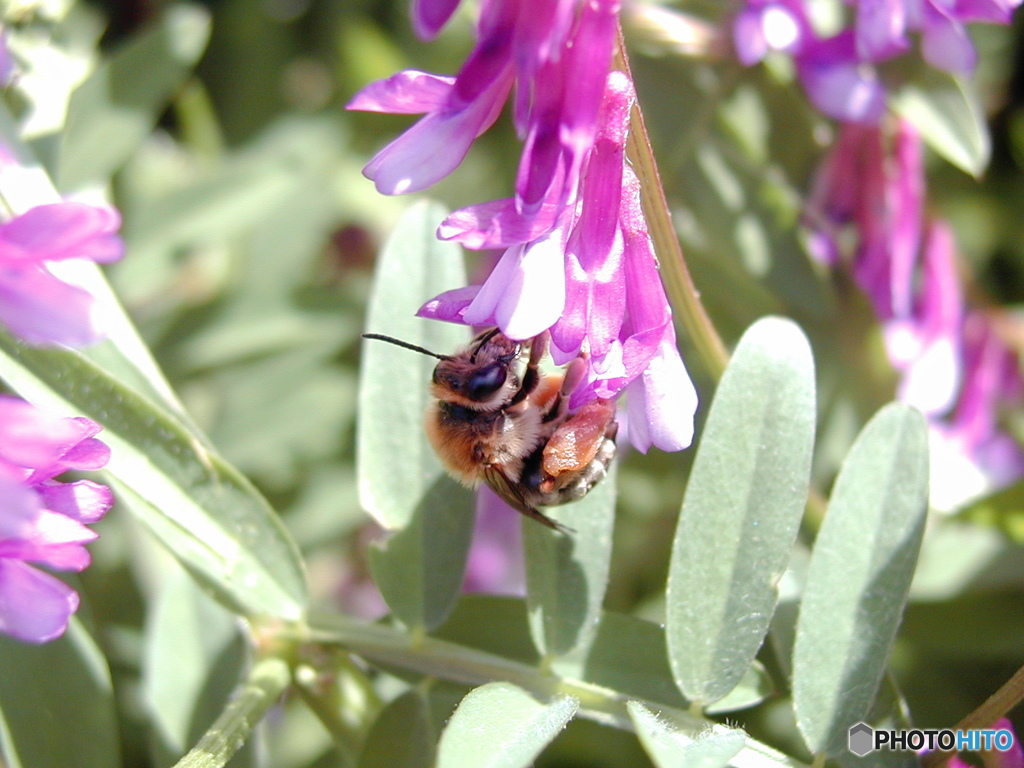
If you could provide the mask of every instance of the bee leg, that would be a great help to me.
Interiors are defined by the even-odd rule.
[[[577,357],[570,362],[566,370],[559,393],[555,398],[550,409],[541,420],[546,423],[559,418],[565,413],[571,393],[584,378],[587,370],[587,359],[583,357]]]
[[[545,331],[532,340],[527,365],[520,388],[508,403],[509,407],[515,405],[526,399],[537,387],[540,381],[539,363],[548,350],[549,333]]]

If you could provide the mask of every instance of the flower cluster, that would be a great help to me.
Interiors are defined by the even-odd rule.
[[[696,396],[677,349],[671,316],[640,205],[639,184],[625,158],[625,145],[634,95],[627,75],[610,70],[620,4],[615,0],[487,0],[481,5],[478,44],[455,79],[408,71],[365,88],[348,106],[353,109],[411,113],[423,112],[427,115],[370,161],[364,172],[386,194],[423,190],[458,166],[475,138],[493,123],[514,87],[513,119],[524,144],[513,197],[457,210],[440,225],[439,236],[475,249],[504,248],[500,261],[484,284],[454,289],[426,303],[420,316],[474,325],[497,325],[511,338],[526,339],[550,331],[553,357],[558,365],[580,356],[588,361],[587,375],[571,396],[571,408],[627,391],[629,440],[639,449],[679,450],[691,442]],[[427,36],[436,34],[458,3],[421,1],[414,6],[415,27]]]
[[[804,0],[748,0],[734,22],[734,44],[738,58],[747,66],[758,62],[772,49],[792,54],[800,78],[811,100],[820,111],[837,119],[862,122],[876,122],[885,112],[885,86],[876,65],[908,52],[912,43],[911,33],[919,34],[921,54],[931,66],[958,75],[971,75],[977,57],[965,25],[972,22],[1009,23],[1012,12],[1021,0],[969,0],[953,3],[936,0],[885,0],[855,0],[852,26],[829,36],[820,35],[813,26],[809,3]]]
[[[63,582],[33,566],[38,564],[59,570],[82,571],[91,561],[84,545],[97,537],[87,526],[99,520],[113,503],[109,488],[86,480],[63,484],[52,479],[67,470],[93,470],[105,466],[110,455],[107,447],[93,436],[102,428],[88,419],[53,417],[16,398],[0,395],[0,631],[29,642],[45,642],[62,635],[79,602],[78,594]],[[76,259],[105,263],[121,257],[124,245],[117,234],[121,221],[117,211],[72,201],[37,206],[0,225],[0,323],[21,340],[33,344],[82,346],[99,340],[105,335],[95,296],[54,273],[58,263]],[[0,146],[0,165],[10,178],[20,168],[6,149]],[[0,71],[10,61],[0,58]]]
[[[115,210],[74,202],[62,202],[35,207],[0,226],[0,322],[22,340],[35,344],[61,344],[79,346],[95,342],[105,335],[94,298],[91,293],[56,276],[50,265],[70,259],[82,259],[103,263],[121,258],[124,245],[117,234],[121,219]]]
[[[64,484],[52,478],[68,470],[94,470],[104,467],[110,455],[107,446],[95,438],[101,427],[86,418],[56,418],[16,398],[0,396],[0,631],[29,642],[44,642],[64,634],[70,615],[78,608],[78,594],[63,582],[31,565],[40,564],[59,570],[82,571],[91,561],[84,545],[97,537],[87,526],[99,520],[113,503],[109,489],[86,479]]]
[[[833,265],[848,264],[883,325],[888,356],[901,377],[898,396],[930,417],[936,455],[967,461],[982,476],[972,489],[946,489],[933,502],[952,506],[989,486],[1004,484],[1024,474],[1024,453],[999,426],[998,415],[1009,403],[1024,404],[1024,387],[1018,357],[997,331],[992,313],[965,309],[953,235],[947,223],[924,215],[925,186],[920,135],[907,121],[894,121],[877,125],[845,124],[818,174],[806,212],[813,250],[820,260]],[[946,473],[962,482],[963,472]],[[944,473],[934,473],[940,481]]]

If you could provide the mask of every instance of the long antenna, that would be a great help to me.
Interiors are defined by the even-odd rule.
[[[368,339],[383,341],[442,360],[450,359],[449,356],[438,354],[419,346],[391,337],[384,335],[368,333],[363,333],[362,337]]]

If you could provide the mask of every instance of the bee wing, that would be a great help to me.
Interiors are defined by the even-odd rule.
[[[526,516],[535,520],[548,527],[563,533],[572,533],[571,529],[558,523],[527,503],[516,483],[512,481],[498,465],[491,464],[484,467],[482,471],[482,476],[485,482],[507,503],[515,509]]]

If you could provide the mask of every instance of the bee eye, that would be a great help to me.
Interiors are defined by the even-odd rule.
[[[505,383],[507,376],[507,367],[501,363],[492,363],[482,368],[471,376],[467,382],[465,390],[466,396],[475,401],[482,401],[494,393]]]

